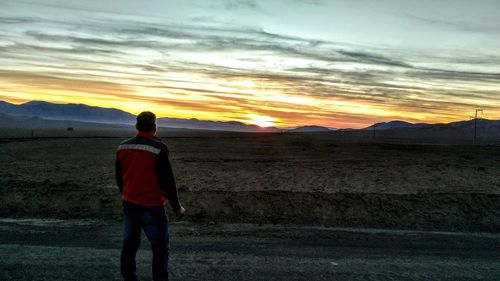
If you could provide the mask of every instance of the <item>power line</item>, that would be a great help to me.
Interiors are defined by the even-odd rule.
[[[477,127],[478,113],[481,113],[481,117],[483,114],[483,109],[477,109],[475,110],[474,123],[474,132],[473,141],[473,145],[476,145],[477,141]]]

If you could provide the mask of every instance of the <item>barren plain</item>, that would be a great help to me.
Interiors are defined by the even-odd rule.
[[[162,136],[167,143],[182,202],[188,208],[191,221],[246,223],[267,223],[309,225],[474,231],[500,231],[500,148],[495,146],[426,145],[352,142],[327,133],[288,134],[217,133],[200,132],[196,133],[173,133]],[[4,217],[83,218],[119,219],[121,214],[119,194],[114,182],[114,151],[123,138],[37,138],[31,139],[3,139],[0,144],[0,162],[3,167],[0,171],[0,215]]]

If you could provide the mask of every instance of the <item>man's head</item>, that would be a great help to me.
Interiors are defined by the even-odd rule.
[[[153,113],[149,111],[145,111],[140,113],[137,117],[136,127],[138,131],[143,132],[156,132],[156,115]]]

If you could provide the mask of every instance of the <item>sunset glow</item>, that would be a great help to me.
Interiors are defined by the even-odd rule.
[[[500,5],[498,1],[459,1],[450,8],[445,1],[383,1],[375,5],[370,1],[281,1],[146,1],[84,1],[0,1],[0,100],[16,103],[38,100],[60,103],[77,103],[121,109],[135,114],[144,110],[155,111],[159,117],[194,118],[205,120],[238,121],[263,127],[273,126],[282,127],[313,125],[342,128],[359,128],[378,122],[398,119],[410,122],[448,122],[467,119],[477,106],[484,108],[485,118],[500,119],[500,23],[498,19]]]
[[[257,125],[264,128],[267,127],[275,126],[276,125],[274,119],[274,118],[267,116],[262,116],[250,114],[249,116],[248,114],[249,119],[248,123],[252,124]]]

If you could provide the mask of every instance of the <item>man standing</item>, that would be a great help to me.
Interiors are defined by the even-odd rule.
[[[186,212],[179,202],[176,186],[172,170],[168,157],[168,148],[159,138],[155,137],[156,129],[156,117],[154,113],[147,111],[140,113],[137,117],[136,127],[138,131],[136,137],[126,140],[120,144],[117,151],[115,176],[117,184],[120,190],[123,203],[124,236],[121,254],[121,273],[125,281],[137,281],[135,256],[140,244],[141,228],[150,242],[153,254],[152,271],[154,281],[164,281],[168,280],[169,237],[164,207],[165,201],[169,201],[178,219],[184,218]]]

